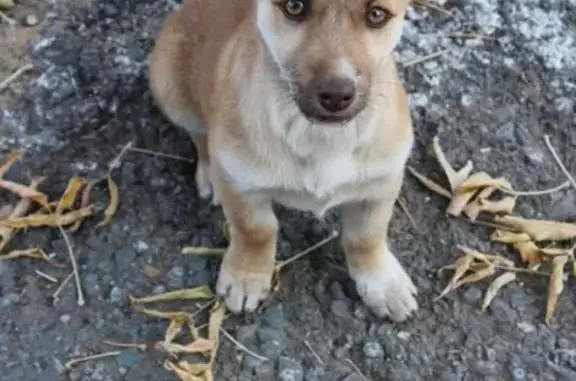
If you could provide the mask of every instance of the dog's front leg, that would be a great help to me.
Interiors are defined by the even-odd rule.
[[[223,297],[229,310],[234,313],[249,312],[254,311],[262,300],[268,296],[274,271],[278,226],[278,222],[274,214],[270,198],[260,194],[243,194],[236,191],[220,176],[216,175],[214,179],[224,213],[230,225],[230,243],[223,258],[217,283],[217,293]]]
[[[342,211],[342,242],[350,274],[356,285],[358,293],[375,314],[381,317],[387,316],[396,321],[402,321],[409,317],[419,307],[415,298],[416,289],[412,281],[388,246],[388,228],[397,194],[393,192],[383,199],[375,201],[363,201],[343,206]]]

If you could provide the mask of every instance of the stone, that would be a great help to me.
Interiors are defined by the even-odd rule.
[[[278,362],[278,368],[277,375],[279,381],[303,381],[303,371],[302,367],[300,363],[288,357],[281,357]]]
[[[363,348],[363,352],[366,357],[371,359],[375,359],[384,357],[384,350],[381,344],[377,342],[373,341],[368,341],[364,344]]]
[[[343,301],[341,300],[336,300],[331,303],[330,309],[331,313],[339,318],[348,319],[352,318],[348,305]]]

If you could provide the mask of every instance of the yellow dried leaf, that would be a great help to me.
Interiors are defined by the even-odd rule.
[[[473,169],[473,163],[469,160],[461,170],[455,171],[451,164],[448,161],[440,145],[440,141],[438,136],[433,137],[433,149],[437,160],[444,172],[447,177],[451,187],[452,194],[462,183],[468,179]]]
[[[554,312],[556,308],[557,302],[559,297],[563,291],[564,285],[564,267],[567,262],[568,257],[564,256],[555,257],[553,261],[553,271],[550,277],[548,293],[548,298],[547,302],[546,311],[545,321],[547,325],[550,325],[553,317]]]
[[[4,220],[0,220],[0,226],[3,226],[15,229],[21,229],[31,227],[53,227],[66,226],[74,223],[79,220],[85,219],[93,214],[93,207],[90,206],[85,208],[80,209],[67,213],[61,215],[37,213],[23,217],[11,218]]]
[[[105,217],[104,220],[98,223],[97,227],[103,226],[109,223],[114,216],[118,208],[119,204],[119,191],[118,187],[112,178],[110,174],[107,177],[108,187],[110,200],[109,204],[104,213]]]
[[[465,273],[469,270],[472,263],[475,257],[471,255],[466,255],[458,259],[453,265],[454,273],[451,279],[448,284],[438,297],[435,298],[435,302],[440,299],[450,292],[461,277],[465,275]]]
[[[418,172],[412,167],[407,167],[407,170],[423,185],[427,188],[435,193],[440,195],[446,198],[450,199],[452,198],[452,194],[441,186]]]
[[[208,331],[208,338],[214,345],[212,352],[211,350],[210,364],[214,364],[215,359],[218,351],[219,345],[219,339],[220,331],[224,317],[225,313],[225,307],[222,302],[218,301],[212,308],[209,320]]]
[[[493,264],[502,267],[514,267],[514,263],[513,261],[498,255],[494,255],[482,253],[478,251],[470,249],[464,246],[458,245],[458,249],[462,251],[464,254],[472,256],[476,260],[483,262],[487,264]]]
[[[529,241],[525,241],[523,242],[518,242],[514,244],[514,247],[519,253],[523,262],[528,264],[529,268],[540,263],[541,259],[540,254],[540,250],[537,245],[533,242]]]
[[[483,200],[481,203],[482,211],[494,214],[500,213],[504,213],[509,214],[513,213],[516,203],[516,197],[511,196],[507,196],[497,201]]]
[[[201,256],[221,256],[225,253],[226,249],[217,248],[195,247],[188,246],[183,248],[182,252],[183,254]]]
[[[144,272],[148,277],[153,278],[157,277],[162,274],[162,270],[159,269],[153,266],[149,265],[145,264],[147,265],[144,265]]]
[[[508,216],[495,216],[495,222],[514,230],[526,233],[532,237],[536,241],[566,241],[576,238],[576,224],[552,221],[529,219],[508,215]]]
[[[44,251],[39,248],[30,248],[32,249],[19,250],[15,250],[5,255],[0,255],[0,261],[5,260],[9,260],[26,257],[27,258],[37,259],[41,259],[50,262],[49,258]]]
[[[21,152],[16,150],[12,150],[5,154],[0,165],[0,180],[5,174],[17,160],[19,160],[21,156]]]
[[[471,274],[455,283],[451,290],[454,290],[466,284],[478,282],[494,274],[496,269],[494,265],[490,264],[483,268]]]
[[[493,178],[489,176],[488,177],[474,178],[470,178],[463,182],[457,189],[455,193],[465,193],[469,191],[475,190],[488,187],[496,189],[504,189],[509,191],[513,191],[513,187],[506,179],[502,177],[498,178]]]
[[[56,209],[56,214],[60,214],[65,211],[72,208],[77,198],[77,196],[80,190],[87,182],[83,177],[75,176],[69,180],[67,187],[62,196],[58,202]]]
[[[478,191],[477,189],[473,189],[473,190],[456,194],[455,193],[447,209],[447,214],[455,217],[460,216],[466,206]],[[479,172],[470,176],[470,179],[477,180],[486,178],[490,177],[484,172]]]
[[[82,192],[81,201],[81,208],[85,208],[89,206],[90,204],[91,191],[96,184],[102,180],[102,178],[99,179],[95,180],[94,180],[88,183],[88,184],[84,189]],[[84,220],[77,220],[68,230],[68,231],[73,232],[78,230],[81,225],[83,221]]]
[[[471,221],[475,221],[478,216],[482,210],[482,202],[492,195],[498,188],[492,187],[488,187],[483,189],[482,189],[474,199],[473,201],[466,205],[463,211],[464,213]]]
[[[182,330],[184,324],[190,320],[189,316],[186,316],[186,318],[180,317],[172,319],[165,333],[164,344],[170,344],[178,335]]]
[[[203,353],[211,351],[214,349],[214,342],[204,338],[200,338],[190,343],[185,345],[174,343],[169,343],[163,342],[161,344],[168,353],[174,354],[178,354],[182,353],[193,354]]]
[[[492,242],[498,242],[510,244],[515,244],[521,242],[528,242],[532,240],[529,234],[523,233],[519,233],[511,232],[500,230],[495,230],[490,238]]]
[[[31,187],[10,181],[6,180],[0,179],[0,188],[4,189],[19,196],[21,198],[27,198],[33,200],[42,205],[45,206],[48,204],[48,197],[44,194]]]
[[[142,313],[146,315],[163,319],[175,320],[176,319],[189,319],[190,314],[180,311],[163,311],[145,308],[139,305],[133,305],[133,308],[138,312]]]
[[[489,287],[485,295],[481,310],[483,313],[497,294],[500,289],[505,285],[515,280],[516,278],[516,273],[510,271],[504,273],[496,278]]]
[[[141,298],[131,298],[132,303],[148,303],[162,301],[180,300],[197,299],[210,299],[215,298],[210,288],[206,284],[198,287],[192,288],[188,288],[164,293]]]
[[[548,256],[552,257],[559,256],[570,256],[572,252],[571,249],[559,248],[555,248],[549,247],[551,248],[540,248],[540,252],[545,255]]]
[[[179,365],[175,364],[169,360],[164,361],[164,368],[169,371],[173,372],[179,379],[181,381],[205,381],[200,378],[192,374],[187,370],[186,369],[182,369]]]

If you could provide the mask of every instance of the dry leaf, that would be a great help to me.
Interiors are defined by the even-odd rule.
[[[511,232],[500,230],[495,230],[489,239],[494,242],[498,242],[510,244],[515,244],[521,242],[528,242],[532,240],[529,234],[523,233],[519,233]]]
[[[226,249],[217,248],[195,247],[188,246],[183,248],[182,253],[185,254],[201,256],[221,256],[225,253]]]
[[[56,210],[56,214],[60,214],[65,211],[72,208],[77,198],[77,196],[80,190],[87,182],[83,177],[75,176],[69,180],[67,187],[59,201]]]
[[[548,256],[552,257],[561,256],[570,256],[572,255],[572,251],[571,249],[559,248],[555,248],[549,247],[551,248],[540,248],[540,252],[545,255]]]
[[[546,324],[550,325],[552,320],[553,316],[557,303],[559,297],[563,291],[564,285],[564,267],[567,262],[568,257],[564,256],[555,257],[553,261],[553,271],[550,277],[548,293],[548,297],[546,309],[546,313],[545,320]]]
[[[194,375],[187,370],[182,368],[178,365],[168,360],[167,359],[164,363],[164,368],[169,371],[173,372],[179,379],[181,381],[203,381],[202,379]]]
[[[143,270],[146,275],[151,278],[154,278],[162,274],[162,270],[159,269],[153,266],[149,265],[145,264],[147,265],[144,265],[144,270]]]
[[[99,179],[95,180],[94,180],[88,183],[88,184],[84,189],[82,193],[81,200],[81,208],[85,208],[89,206],[90,204],[91,191],[96,184],[102,180],[102,178]],[[73,232],[77,231],[81,225],[83,221],[84,220],[77,220],[73,225],[73,226],[68,229],[68,231]]]
[[[492,187],[486,187],[479,192],[472,202],[466,205],[463,211],[470,220],[475,221],[478,216],[482,210],[482,202],[490,197],[498,188]]]
[[[198,376],[208,371],[210,371],[210,364],[200,363],[191,364],[187,363],[183,365],[181,361],[180,365],[182,368],[187,369],[190,373],[194,375],[198,375]]]
[[[495,216],[495,222],[505,226],[510,229],[526,233],[531,236],[534,241],[564,241],[576,238],[576,224],[552,221],[529,219],[513,216]]]
[[[496,278],[489,287],[485,295],[481,310],[483,313],[497,294],[500,289],[505,285],[515,280],[516,278],[516,273],[510,271],[504,273]]]
[[[469,191],[459,193],[454,195],[447,209],[447,214],[455,217],[460,216],[466,206],[478,191],[478,189],[474,189]],[[484,172],[478,172],[469,177],[471,178],[469,179],[478,180],[489,178],[489,175]]]
[[[465,181],[456,189],[455,193],[465,193],[472,190],[488,187],[498,189],[504,189],[510,191],[514,191],[512,186],[506,179],[502,177],[493,179],[489,176],[485,177],[475,178],[471,177]]]
[[[184,317],[186,318],[180,317],[171,320],[169,325],[165,333],[164,345],[169,344],[175,339],[182,330],[184,324],[190,320],[189,316]]]
[[[118,208],[119,204],[119,191],[118,187],[112,178],[110,174],[108,174],[107,179],[110,201],[108,206],[104,212],[105,216],[104,220],[98,223],[97,227],[103,226],[109,223],[114,216]]]
[[[488,263],[484,268],[480,269],[455,283],[451,290],[455,290],[463,285],[471,283],[475,283],[480,281],[494,274],[496,269],[494,265]]]
[[[6,180],[0,179],[0,188],[4,189],[17,195],[21,198],[26,198],[31,199],[35,201],[43,206],[47,206],[48,202],[48,197],[44,194],[31,187],[10,181]]]
[[[16,150],[12,150],[5,154],[0,165],[0,179],[1,179],[16,161],[20,159],[21,155],[21,152]]]
[[[184,353],[191,354],[195,354],[208,352],[214,350],[214,344],[211,340],[200,338],[190,343],[185,345],[174,343],[169,343],[163,342],[161,344],[168,353],[175,354]]]
[[[41,259],[50,262],[49,258],[44,251],[39,248],[31,248],[33,249],[19,250],[15,250],[5,255],[0,255],[0,261],[4,260],[8,260],[26,257],[27,258],[37,259]]]
[[[215,359],[218,351],[219,345],[219,336],[222,323],[224,318],[225,310],[225,306],[219,301],[212,308],[209,320],[208,331],[208,338],[213,344],[214,342],[214,347],[211,353],[210,364],[214,364]]]
[[[537,245],[533,242],[529,241],[525,241],[523,242],[518,242],[514,244],[514,247],[519,253],[523,262],[528,264],[529,267],[533,267],[541,262],[540,250]]]
[[[149,316],[156,317],[163,319],[175,320],[176,319],[189,319],[190,314],[185,312],[179,311],[163,311],[145,308],[139,305],[133,305],[133,307],[136,311],[144,314]]]
[[[210,299],[215,298],[211,290],[207,285],[197,287],[178,290],[160,294],[150,296],[141,298],[131,298],[132,303],[148,303],[162,301],[180,300],[197,299]]]
[[[93,206],[84,208],[60,215],[52,214],[44,214],[38,213],[26,216],[25,217],[11,218],[4,220],[0,220],[0,226],[3,226],[16,229],[21,229],[31,227],[53,227],[66,226],[74,223],[79,220],[85,219],[93,214]]]
[[[448,284],[438,297],[435,298],[435,301],[439,300],[451,291],[453,287],[460,279],[469,270],[471,265],[474,260],[474,255],[466,255],[458,259],[453,265],[454,273],[451,279]]]
[[[502,267],[509,267],[511,268],[515,266],[513,261],[498,255],[494,255],[482,253],[478,251],[470,249],[464,246],[458,245],[457,248],[465,254],[474,257],[474,259],[478,260],[487,264],[493,264]]]
[[[22,217],[27,213],[32,203],[30,199],[21,199],[18,203],[14,208],[12,212],[9,217],[13,219]],[[0,252],[3,250],[12,237],[14,232],[14,229],[4,226],[0,226]],[[32,180],[29,186],[31,189],[35,189],[39,186],[42,181],[41,177]]]
[[[408,171],[421,183],[427,188],[432,191],[446,198],[451,199],[452,195],[449,191],[443,188],[443,187],[419,173],[412,167],[407,167]]]
[[[465,165],[465,166],[458,171],[455,171],[451,164],[448,161],[440,145],[440,142],[438,136],[433,137],[433,147],[436,158],[438,162],[442,168],[447,177],[451,187],[452,194],[454,194],[455,190],[465,181],[468,179],[473,169],[473,163],[469,160]]]

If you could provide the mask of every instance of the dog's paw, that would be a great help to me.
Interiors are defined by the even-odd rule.
[[[231,312],[237,314],[244,312],[251,312],[257,309],[260,302],[264,300],[270,293],[273,272],[252,273],[241,271],[221,269],[218,279],[216,290],[218,294],[224,298],[226,305]]]
[[[412,281],[395,256],[390,252],[386,250],[384,259],[381,269],[375,269],[361,270],[350,269],[352,278],[354,279],[358,293],[374,313],[380,317],[388,317],[397,322],[403,321],[410,317],[418,308],[418,304],[416,298],[417,290]]]

